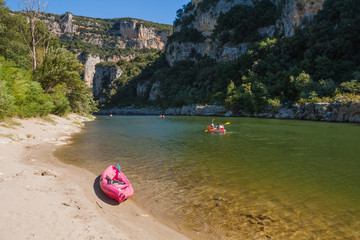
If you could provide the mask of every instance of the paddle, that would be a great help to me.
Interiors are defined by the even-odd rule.
[[[121,168],[119,164],[120,163],[117,163],[118,171],[119,169],[118,174],[118,178],[120,181],[120,172]]]
[[[214,117],[211,122],[212,124],[214,121]],[[205,130],[205,132],[208,132],[208,130]]]

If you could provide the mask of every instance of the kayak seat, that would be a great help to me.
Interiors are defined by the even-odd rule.
[[[117,184],[122,185],[126,183],[121,181],[111,179],[107,174],[106,176],[106,180],[108,180],[108,184]]]

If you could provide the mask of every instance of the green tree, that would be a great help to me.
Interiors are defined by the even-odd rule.
[[[0,57],[0,71],[1,87],[4,92],[2,92],[0,101],[4,107],[4,110],[1,115],[26,117],[41,116],[51,113],[53,106],[50,95],[48,94],[44,94],[40,84],[31,80],[32,75],[31,71],[27,71],[14,67],[13,63],[7,61]]]
[[[54,98],[58,104],[56,110],[63,114],[67,112],[66,104],[70,105],[72,111],[83,113],[92,112],[96,110],[96,104],[93,100],[92,94],[81,78],[81,74],[83,67],[81,63],[77,60],[76,56],[67,50],[62,48],[55,49],[51,48],[46,56],[42,65],[38,69],[34,78],[42,85],[45,93],[54,94]],[[65,93],[68,101],[63,98]]]
[[[28,56],[28,52],[27,48],[19,31],[19,23],[25,25],[26,23],[22,17],[18,15],[11,15],[9,9],[5,5],[4,1],[0,0],[0,56],[2,56],[9,60],[14,62],[16,66],[21,67],[26,69],[30,67],[30,64]]]
[[[360,94],[360,82],[359,82],[356,80],[352,80],[350,81],[344,82],[340,84],[340,91],[344,93],[347,93]]]
[[[45,93],[50,93],[55,91],[55,87],[60,84],[66,84],[68,88],[76,84],[77,82],[81,81],[80,74],[84,68],[81,64],[72,53],[65,49],[61,48],[55,49],[51,48],[48,53],[45,59],[43,64],[41,65],[36,73],[35,79],[40,82],[43,88]]]

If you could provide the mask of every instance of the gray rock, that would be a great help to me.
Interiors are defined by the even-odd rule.
[[[227,117],[229,117],[233,115],[233,112],[231,111],[227,111],[229,112],[226,112],[224,116]]]

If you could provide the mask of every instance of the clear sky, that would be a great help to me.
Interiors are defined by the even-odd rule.
[[[176,11],[192,0],[101,0],[47,0],[47,13],[63,14],[66,12],[70,12],[76,15],[98,18],[116,18],[129,17],[141,19],[158,23],[172,24],[176,16]],[[19,9],[19,1],[22,3],[22,0],[5,0],[6,4],[11,10],[18,11]],[[46,3],[46,0],[42,0],[41,3]]]

